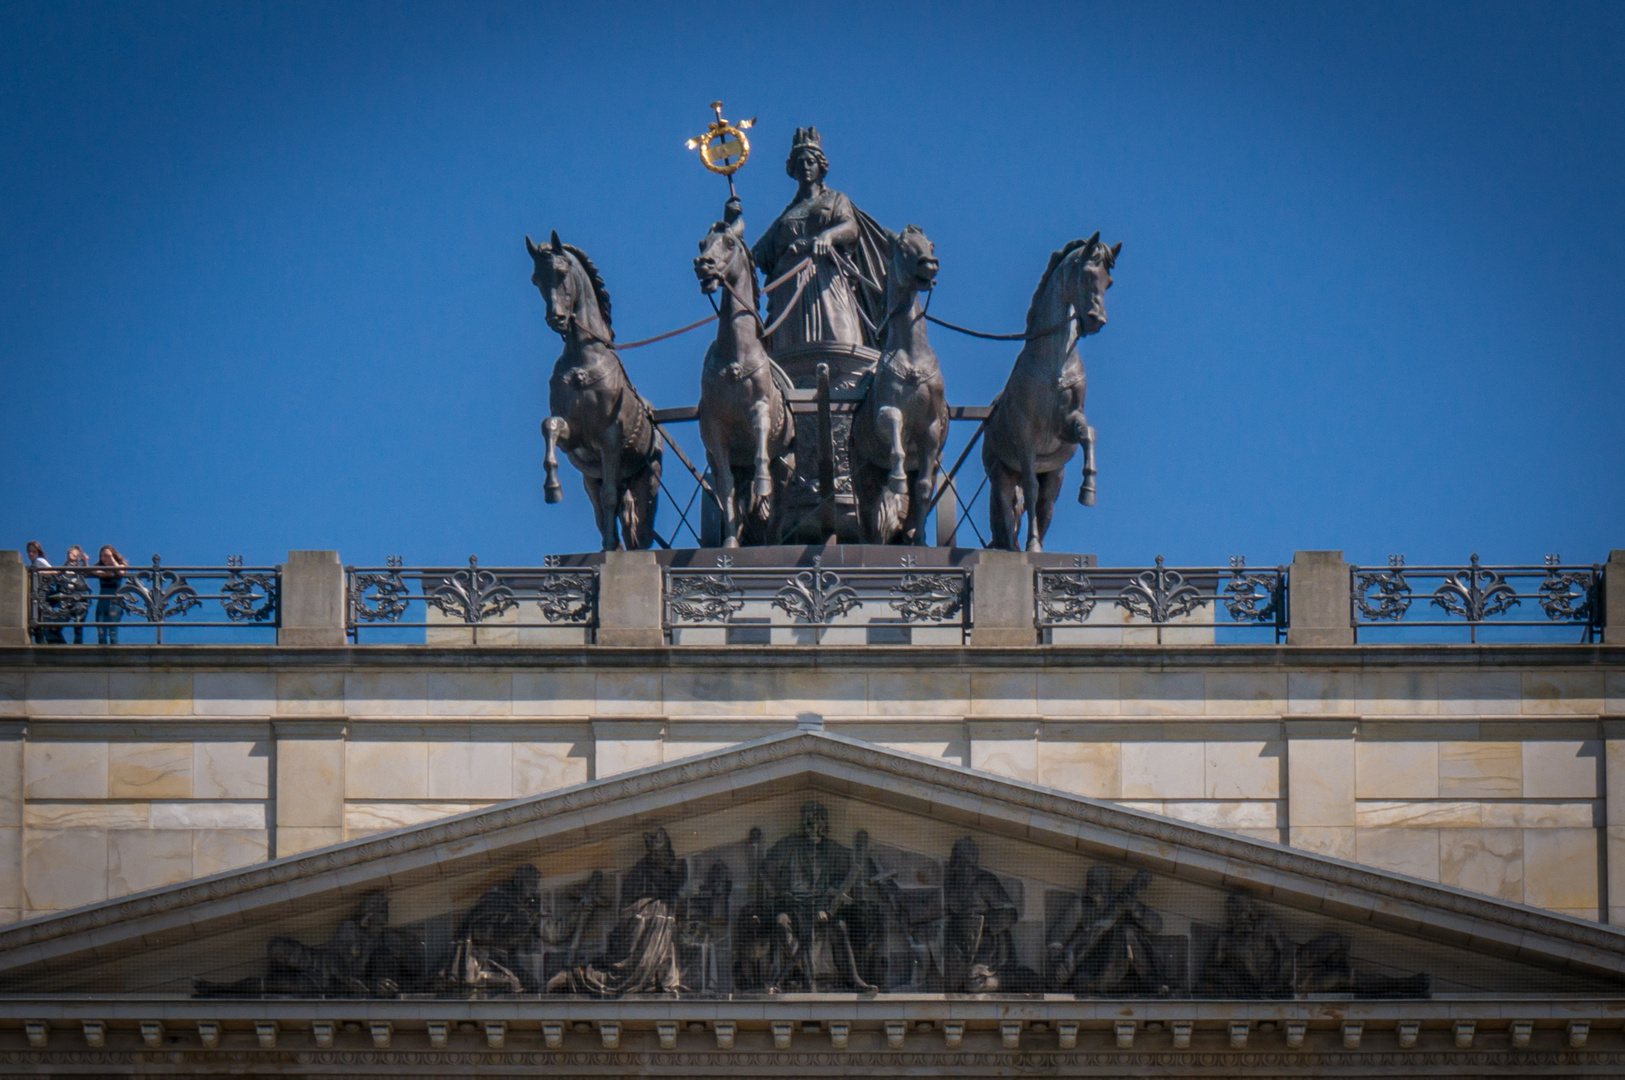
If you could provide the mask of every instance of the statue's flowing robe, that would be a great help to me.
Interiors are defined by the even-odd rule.
[[[674,993],[683,988],[676,947],[676,904],[687,879],[687,866],[671,857],[669,850],[647,854],[627,873],[622,890],[623,907],[603,955],[586,964],[578,964],[561,971],[548,982],[549,992],[583,994],[600,997],[618,997],[630,994]]]
[[[815,272],[789,316],[778,326],[767,345],[772,355],[814,342],[875,346],[871,326],[879,326],[884,318],[884,286],[891,241],[889,232],[853,205],[845,194],[826,188],[818,195],[789,205],[757,240],[752,250],[753,257],[769,282],[777,278],[797,263],[800,257],[787,255],[790,244],[799,239],[811,239],[842,221],[856,223],[858,238],[837,248],[868,282],[853,278],[834,259],[814,257]],[[767,323],[776,320],[796,293],[796,278],[789,279],[769,294]]]

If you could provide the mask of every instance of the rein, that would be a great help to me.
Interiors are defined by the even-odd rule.
[[[1007,341],[1029,341],[1041,339],[1068,327],[1077,317],[1075,313],[1067,316],[1063,321],[1043,331],[1033,333],[1011,334],[994,334],[977,331],[948,322],[927,313],[923,316],[935,324],[965,335],[986,340]]]

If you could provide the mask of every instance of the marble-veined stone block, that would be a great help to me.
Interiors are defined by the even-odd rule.
[[[1524,893],[1523,831],[1515,828],[1456,828],[1440,832],[1440,883],[1516,902],[1523,902]]]
[[[1517,797],[1522,795],[1522,745],[1514,742],[1441,742],[1439,746],[1439,795],[1443,797],[1464,796]]]
[[[111,742],[108,751],[108,796],[114,798],[189,798],[192,794],[192,773],[193,745],[188,743]]]
[[[1355,745],[1356,796],[1361,799],[1421,799],[1436,798],[1439,794],[1439,747],[1437,742],[1425,740],[1407,741],[1359,741]]]
[[[1121,786],[1123,798],[1200,799],[1205,791],[1205,742],[1123,742],[1121,752]]]
[[[100,799],[108,796],[109,743],[99,741],[31,741],[24,744],[24,791],[28,799]]]

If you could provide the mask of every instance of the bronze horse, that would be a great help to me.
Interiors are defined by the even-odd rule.
[[[1088,507],[1095,503],[1095,432],[1084,416],[1085,373],[1076,349],[1079,338],[1098,332],[1107,323],[1103,299],[1121,243],[1108,247],[1100,243],[1098,233],[1086,240],[1074,240],[1051,256],[1028,310],[1025,341],[1003,391],[995,398],[986,425],[982,456],[990,482],[990,547],[1017,551],[1022,513],[1028,518],[1026,551],[1041,551],[1064,476],[1065,465],[1081,445],[1084,457],[1079,501]]]
[[[757,311],[758,290],[754,264],[743,238],[743,220],[731,201],[726,220],[715,223],[699,244],[700,253],[693,265],[704,293],[721,293],[717,336],[704,358],[698,407],[700,432],[722,514],[723,547],[772,543],[776,539],[777,509],[795,464],[795,427],[789,404],[790,380],[769,356],[763,344],[763,325]]]
[[[892,242],[886,282],[882,354],[852,423],[850,440],[853,484],[864,541],[884,545],[898,539],[921,546],[927,543],[924,517],[932,499],[950,421],[941,369],[927,338],[927,326],[919,300],[919,291],[933,289],[938,266],[932,243],[918,227],[909,224]]]
[[[609,296],[599,273],[582,250],[563,244],[554,231],[548,248],[538,247],[526,236],[526,246],[535,264],[532,279],[546,303],[548,324],[565,342],[549,383],[550,416],[541,424],[546,444],[544,496],[548,504],[562,501],[556,453],[560,446],[582,474],[584,487],[591,501],[604,550],[642,550],[652,545],[662,463],[662,449],[648,402],[635,390],[613,346]]]

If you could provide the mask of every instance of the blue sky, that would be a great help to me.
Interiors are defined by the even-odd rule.
[[[0,547],[114,543],[135,559],[276,562],[289,547],[337,547],[347,561],[524,563],[597,545],[588,506],[572,473],[562,506],[542,503],[539,427],[558,339],[547,330],[521,239],[556,229],[604,269],[622,339],[643,337],[708,314],[689,263],[726,190],[682,148],[720,96],[730,117],[757,115],[756,156],[737,179],[753,237],[794,193],[780,166],[795,125],[818,125],[833,166],[828,181],[889,227],[920,224],[943,263],[932,313],[990,331],[1016,330],[1049,251],[1093,230],[1123,244],[1105,330],[1083,346],[1100,457],[1099,506],[1075,505],[1075,465],[1048,545],[1122,564],[1286,561],[1295,548],[1343,548],[1352,559],[1536,561],[1548,550],[1588,563],[1625,544],[1625,397],[1619,300],[1625,244],[1625,10],[1617,5],[1200,4],[634,6],[518,4],[0,5],[0,451]],[[1015,348],[932,331],[953,403],[984,403],[1003,385]],[[705,331],[627,354],[634,381],[659,406],[693,402]]]

